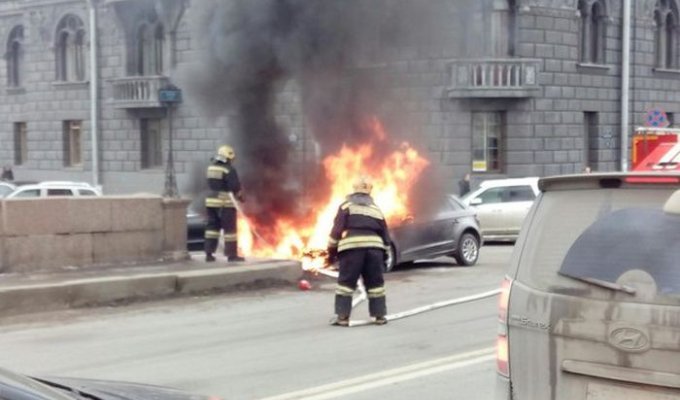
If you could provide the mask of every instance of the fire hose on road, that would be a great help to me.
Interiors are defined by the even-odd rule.
[[[392,321],[434,310],[441,308],[489,298],[498,295],[501,290],[495,289],[490,291],[438,302],[404,311],[392,314],[388,314],[385,319]],[[303,270],[309,271],[333,278],[338,278],[338,271],[327,267],[317,267],[305,268],[303,262]],[[356,292],[359,294],[353,298],[352,309],[367,299],[367,293],[365,288],[361,279],[358,283]],[[373,321],[367,320],[350,320],[349,327],[369,325],[373,324]],[[318,257],[325,252],[321,250],[313,250],[305,252],[305,255],[309,257]],[[330,324],[335,321],[331,318]]]
[[[412,316],[446,307],[489,298],[498,295],[501,290],[496,288],[495,290],[438,302],[404,311],[387,315],[386,320],[392,321]],[[303,252],[303,258],[307,257],[313,261],[308,267],[303,260],[302,265],[303,270],[324,275],[336,279],[338,278],[338,271],[326,265],[319,264],[318,260],[325,258],[326,250],[314,249]],[[359,294],[353,298],[352,305],[353,309],[367,299],[367,292],[361,278],[358,282],[356,292]],[[355,320],[350,322],[349,327],[369,325],[373,324],[373,321],[367,320]],[[247,218],[246,214],[238,204],[232,193],[230,193],[231,198],[236,207],[238,213]],[[253,229],[250,229],[252,233],[265,244],[270,245],[267,240]],[[330,324],[335,321],[331,318]]]

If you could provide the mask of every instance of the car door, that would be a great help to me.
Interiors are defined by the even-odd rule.
[[[399,246],[400,256],[400,261],[411,261],[420,258],[426,258],[452,251],[453,247],[453,233],[455,221],[453,207],[449,198],[443,197],[431,211],[424,211],[405,219],[400,226],[394,228],[392,233]]]
[[[536,196],[533,189],[530,185],[517,185],[503,188],[501,195],[502,195],[501,215],[500,220],[503,225],[501,229],[503,234],[514,236],[518,235],[524,220],[528,213],[534,201]]]
[[[503,199],[505,187],[491,187],[482,191],[477,195],[470,199],[469,204],[477,210],[477,215],[480,222],[480,227],[484,236],[492,237],[504,234],[506,224],[503,220]]]

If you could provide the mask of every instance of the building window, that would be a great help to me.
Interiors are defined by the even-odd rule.
[[[24,35],[24,30],[22,26],[16,26],[11,32],[8,40],[7,49],[7,71],[8,87],[21,87],[21,72],[23,61],[23,51],[22,47]]]
[[[607,13],[602,0],[579,0],[578,6],[581,17],[581,62],[588,63],[602,64],[606,63],[605,56],[607,29]]]
[[[64,165],[70,167],[82,166],[82,136],[81,129],[82,121],[64,121],[63,126],[64,157]]]
[[[162,75],[163,71],[164,43],[165,34],[163,26],[159,23],[155,24],[142,23],[137,32],[136,43],[136,73],[141,76],[154,75]]]
[[[26,122],[14,122],[14,165],[22,165],[26,162],[28,157],[27,140],[27,126]]]
[[[657,68],[674,69],[678,68],[678,39],[677,41],[679,14],[674,1],[666,0],[658,0],[656,4],[654,15],[655,25],[655,61]]]
[[[74,15],[66,15],[60,22],[57,29],[56,56],[57,63],[56,70],[57,80],[64,81],[85,81],[85,33],[84,26],[81,19]]]
[[[473,113],[472,136],[473,153],[472,166],[472,170],[476,172],[500,172],[502,168],[502,161],[501,157],[504,126],[504,112],[477,112]]]
[[[598,133],[599,117],[597,112],[584,112],[584,117],[583,121],[584,127],[583,129],[584,133],[584,151],[583,155],[584,163],[584,170],[587,166],[594,170],[598,162],[599,135]]]
[[[494,5],[492,17],[492,35],[494,46],[494,54],[499,57],[515,56],[516,9],[515,0],[494,0]]]
[[[163,162],[162,157],[162,147],[161,124],[161,119],[142,119],[140,122],[141,148],[141,169],[148,169],[161,167]]]

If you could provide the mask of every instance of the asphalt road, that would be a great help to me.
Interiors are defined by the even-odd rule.
[[[449,307],[391,322],[387,325],[344,328],[328,326],[333,304],[333,282],[325,277],[313,282],[313,289],[305,292],[292,288],[243,293],[203,298],[186,298],[130,305],[125,307],[73,310],[5,321],[0,329],[0,351],[4,367],[31,374],[135,381],[170,386],[229,399],[329,399],[334,398],[371,399],[375,398],[406,399],[492,399],[495,379],[494,341],[497,328],[496,297]],[[387,275],[388,307],[390,313],[499,288],[512,246],[484,246],[478,265],[468,268],[456,266],[452,260],[444,258],[400,269]],[[368,317],[365,302],[358,307],[352,318],[361,319]]]

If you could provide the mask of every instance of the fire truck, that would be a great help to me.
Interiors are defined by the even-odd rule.
[[[636,129],[632,139],[632,153],[631,158],[633,171],[680,171],[680,129],[670,128],[648,127],[640,127]]]

